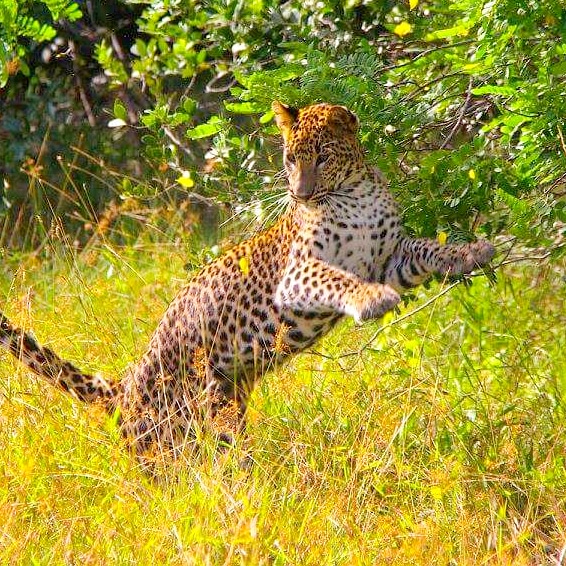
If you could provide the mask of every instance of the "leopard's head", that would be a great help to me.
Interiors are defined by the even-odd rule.
[[[302,202],[316,202],[324,198],[329,192],[336,191],[344,181],[363,166],[363,150],[357,138],[359,123],[357,117],[345,107],[323,103],[295,109],[276,101],[272,105],[276,121],[284,141],[284,162],[289,182],[289,189],[293,199]]]

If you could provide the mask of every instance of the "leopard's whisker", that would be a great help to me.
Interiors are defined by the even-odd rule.
[[[276,202],[281,198],[286,196],[286,193],[279,192],[266,192],[266,193],[259,198],[257,198],[243,205],[237,207],[233,214],[221,223],[221,227],[222,227],[245,215],[258,209],[258,207],[266,209],[271,206],[272,201]],[[255,220],[251,220],[246,227],[247,228],[253,224]],[[257,214],[255,214],[257,220]]]

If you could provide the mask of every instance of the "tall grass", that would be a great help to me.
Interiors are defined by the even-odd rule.
[[[557,564],[566,547],[566,414],[566,327],[564,265],[527,264],[502,270],[495,286],[478,277],[469,290],[461,285],[410,317],[356,326],[346,321],[312,351],[295,358],[267,376],[256,389],[249,409],[247,434],[231,452],[219,458],[206,440],[201,458],[171,465],[157,481],[146,476],[125,448],[114,425],[95,407],[85,406],[39,380],[3,353],[0,359],[0,564],[300,564],[447,564]],[[17,323],[35,331],[39,339],[88,370],[117,376],[141,354],[166,305],[187,278],[185,265],[203,260],[193,245],[141,242],[120,248],[98,238],[79,251],[55,233],[38,253],[4,256],[0,283],[3,309]],[[403,311],[414,309],[441,289],[436,283]],[[250,471],[241,471],[238,460],[249,451],[255,462]]]

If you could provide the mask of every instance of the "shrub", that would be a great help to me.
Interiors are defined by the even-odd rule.
[[[479,229],[491,236],[507,232],[530,246],[564,241],[559,231],[566,220],[564,197],[566,189],[564,123],[566,9],[559,0],[535,0],[528,2],[469,0],[396,3],[383,0],[373,3],[324,1],[311,2],[260,0],[245,2],[212,0],[185,2],[171,0],[142,3],[135,26],[127,35],[106,35],[98,39],[94,54],[107,79],[104,88],[114,118],[96,127],[110,126],[114,153],[131,148],[134,137],[142,150],[138,162],[159,173],[161,186],[176,186],[234,207],[257,200],[260,206],[248,208],[258,212],[280,166],[278,143],[269,105],[275,97],[296,106],[323,100],[347,105],[360,116],[369,157],[385,171],[402,206],[407,225],[415,234],[432,235],[446,231],[451,239],[466,238]],[[144,182],[137,187],[137,196],[153,196],[156,190]],[[116,189],[131,193],[131,183]],[[133,1],[123,5],[140,7]]]

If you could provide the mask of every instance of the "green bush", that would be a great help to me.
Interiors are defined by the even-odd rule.
[[[279,141],[271,119],[270,103],[274,99],[297,105],[326,101],[345,104],[359,115],[368,156],[385,171],[402,206],[407,225],[413,233],[432,236],[443,230],[453,239],[468,238],[479,228],[489,236],[510,232],[523,243],[536,246],[564,240],[557,232],[566,220],[564,117],[566,113],[566,11],[560,0],[504,1],[469,0],[396,3],[387,1],[312,2],[257,0],[250,2],[210,0],[185,2],[171,0],[123,3],[138,9],[135,27],[125,35],[105,35],[96,42],[95,58],[104,71],[107,105],[114,114],[96,127],[112,139],[114,156],[131,148],[133,136],[141,149],[136,160],[158,174],[160,186],[174,187],[256,213],[273,201],[265,196],[276,186],[277,172],[281,167]],[[134,191],[138,197],[155,196],[155,189],[142,182]],[[68,5],[58,16],[73,18],[79,13]],[[132,193],[132,184],[118,185],[117,192]],[[244,206],[255,200],[259,206]]]
[[[402,204],[408,226],[417,234],[433,235],[441,230],[462,238],[481,226],[490,235],[510,231],[528,245],[549,243],[556,221],[566,221],[564,200],[566,147],[564,143],[566,10],[559,1],[534,2],[438,1],[421,4],[413,0],[407,5],[383,1],[364,5],[360,2],[190,2],[148,3],[138,22],[140,34],[135,43],[130,75],[124,68],[113,71],[118,85],[143,84],[153,102],[141,118],[149,133],[143,138],[146,155],[169,162],[174,174],[188,170],[195,189],[233,203],[259,198],[280,164],[269,107],[274,97],[297,106],[323,100],[347,105],[359,115],[368,156],[385,170]],[[103,45],[98,57],[109,70],[117,61]],[[203,171],[204,156],[214,161],[214,167]]]
[[[82,17],[82,13],[77,3],[71,0],[3,0],[0,10],[0,89],[6,85],[9,75],[21,70],[24,74],[29,75],[30,71],[26,61],[26,56],[28,52],[27,41],[42,42],[52,40],[56,35],[56,31],[52,24],[59,19],[65,19],[72,23]]]

